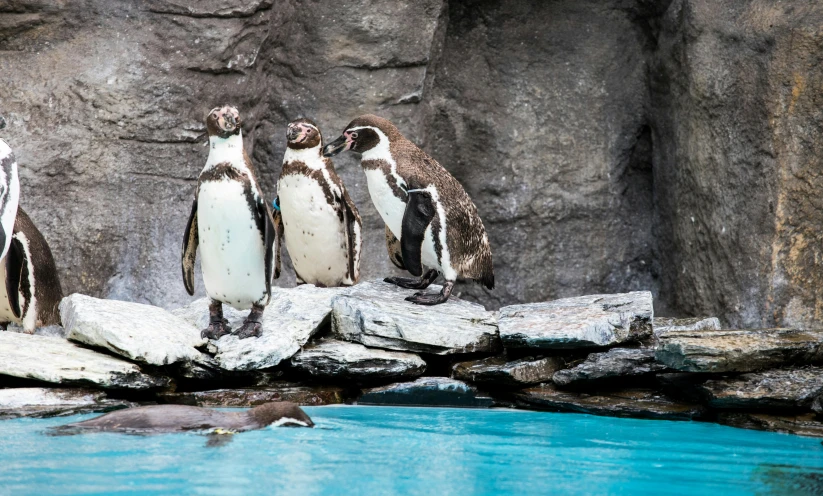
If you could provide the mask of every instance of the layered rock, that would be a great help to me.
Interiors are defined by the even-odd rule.
[[[484,359],[458,363],[453,366],[452,372],[453,378],[474,383],[501,386],[522,386],[549,381],[554,373],[564,366],[564,360],[558,357],[534,358],[530,357],[509,361],[503,356],[497,356]]]
[[[823,331],[806,331],[786,329],[757,329],[751,330],[695,331],[672,331],[659,336],[655,354],[657,360],[676,370],[691,372],[747,372],[793,364],[797,365],[817,363],[823,361]]]
[[[578,393],[558,390],[549,384],[538,387],[526,389],[514,394],[515,401],[522,406],[559,411],[567,411],[607,416],[630,417],[676,420],[689,420],[700,417],[706,413],[705,408],[699,405],[675,401],[655,391],[643,389],[604,392],[595,394]]]
[[[395,381],[414,378],[422,375],[426,368],[426,362],[418,356],[413,354],[368,348],[360,344],[328,339],[305,347],[291,359],[291,366],[295,369],[316,378],[334,381],[353,381],[357,383],[388,381]]]
[[[302,406],[315,406],[344,403],[345,398],[343,390],[337,387],[310,387],[297,384],[283,383],[276,385],[271,385],[264,387],[212,390],[192,392],[170,393],[164,393],[159,396],[160,400],[167,403],[209,407],[253,407],[267,402],[286,401],[296,403]]]
[[[272,367],[293,356],[317,332],[327,323],[331,307],[331,298],[344,289],[334,289],[318,288],[311,285],[302,285],[292,289],[272,288],[272,297],[263,315],[261,336],[257,338],[240,339],[233,335],[227,335],[212,343],[210,351],[215,354],[215,359],[219,366],[228,370],[246,371]],[[208,299],[202,298],[185,307],[171,312],[199,329],[207,327],[209,318]],[[247,316],[249,311],[239,311],[231,307],[223,305],[224,316],[232,329],[240,328]]]
[[[666,365],[656,361],[654,349],[646,348],[615,348],[606,352],[590,354],[585,361],[571,368],[558,371],[553,375],[552,380],[556,385],[567,386],[579,385],[587,382],[620,377],[636,377],[663,371],[667,369]]]
[[[720,320],[715,317],[695,318],[664,318],[657,317],[653,319],[653,330],[655,335],[671,331],[688,331],[711,330],[721,330]]]
[[[493,400],[479,392],[477,388],[471,386],[461,381],[440,377],[422,377],[412,382],[399,383],[365,390],[356,403],[364,405],[432,406],[471,407],[488,407],[494,404]]]
[[[723,412],[718,414],[717,421],[722,424],[741,428],[779,432],[804,436],[823,438],[823,422],[812,413],[808,413],[796,415],[778,415],[762,413]]]
[[[143,373],[137,365],[80,347],[60,338],[37,336],[16,333],[0,332],[0,374],[59,384],[81,384],[114,389],[143,389],[165,387],[171,383],[167,377],[154,376]]]
[[[0,389],[0,420],[4,419],[22,417],[35,417],[40,418],[98,412],[103,412],[126,407],[130,405],[128,401],[108,399],[104,392],[87,389],[65,389],[57,388],[53,389],[39,388],[12,388],[10,389]]]
[[[200,353],[195,347],[205,345],[205,340],[200,338],[200,332],[188,322],[160,308],[148,305],[120,301],[99,299],[79,294],[74,294],[63,299],[59,307],[62,321],[68,339],[92,346],[103,348],[132,360],[158,366],[173,364],[178,362],[198,360]]]
[[[496,320],[493,313],[485,310],[482,306],[453,297],[443,304],[432,306],[415,305],[403,299],[415,293],[381,281],[357,284],[346,294],[335,297],[332,303],[332,328],[335,335],[341,339],[360,343],[367,346],[401,351],[420,352],[443,355],[462,353],[496,351],[499,347]],[[432,284],[426,291],[439,291],[440,287]]]
[[[507,306],[500,310],[499,321],[500,338],[505,346],[515,348],[559,349],[609,346],[631,341],[636,341],[649,337],[652,333],[653,305],[651,292],[634,292],[614,295],[593,295],[562,299],[549,302]]]
[[[809,367],[810,368],[769,370],[720,379],[710,379],[698,387],[706,396],[711,407],[722,409],[794,409],[809,408],[814,400],[823,393],[823,368]]]

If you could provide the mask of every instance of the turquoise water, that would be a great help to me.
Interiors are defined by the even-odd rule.
[[[210,447],[206,436],[194,434],[139,436],[105,433],[55,437],[47,435],[47,427],[95,417],[88,415],[40,420],[26,419],[0,421],[0,494],[298,494],[721,494],[823,494],[823,447],[820,440],[739,429],[704,423],[638,420],[524,411],[340,406],[305,408],[319,428],[311,429],[277,428],[219,437],[222,442]]]

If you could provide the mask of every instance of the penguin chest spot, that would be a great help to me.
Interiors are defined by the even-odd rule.
[[[384,222],[399,240],[401,237],[401,232],[403,216],[405,211],[406,203],[395,195],[389,183],[386,175],[381,169],[367,169],[365,172],[370,196],[374,205]]]
[[[240,309],[249,308],[253,303],[260,302],[266,295],[265,272],[265,248],[262,234],[259,229],[245,193],[246,188],[242,182],[225,180],[202,182],[198,195],[198,229],[201,264],[205,288],[210,297]]]
[[[339,214],[341,206],[329,199],[326,192],[319,182],[313,178],[300,174],[290,174],[280,178],[278,185],[278,194],[281,212],[283,218],[285,243],[296,272],[305,283],[333,286],[340,285],[348,275],[349,259],[347,233],[344,221]]]

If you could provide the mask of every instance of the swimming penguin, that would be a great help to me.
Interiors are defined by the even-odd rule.
[[[60,324],[58,306],[63,296],[55,262],[47,242],[23,209],[18,206],[20,192],[17,165],[13,152],[6,142],[0,139],[0,238],[3,244],[3,255],[0,259],[0,280],[5,282],[0,288],[0,328],[5,329],[9,322],[20,324],[26,332],[33,333],[37,327]]]
[[[242,412],[229,412],[194,406],[180,405],[155,405],[132,408],[114,411],[92,419],[55,428],[59,432],[70,434],[93,431],[104,432],[149,433],[159,433],[212,430],[219,429],[234,432],[239,432],[264,428],[270,425],[296,427],[314,427],[311,418],[296,404],[289,402],[270,402]]]
[[[190,296],[194,294],[194,266],[198,245],[201,253],[201,268],[206,291],[210,298],[210,325],[200,333],[206,338],[217,339],[230,332],[222,312],[222,303],[240,310],[252,308],[242,327],[232,332],[242,339],[260,335],[263,310],[270,300],[272,278],[279,277],[279,258],[274,255],[279,250],[278,229],[257,182],[252,164],[244,150],[239,114],[236,108],[229,106],[214,108],[205,119],[209,140],[209,155],[205,166],[201,172],[183,242],[182,265],[184,284]]]
[[[486,232],[475,206],[459,182],[432,158],[403,136],[390,121],[373,115],[364,115],[352,121],[339,138],[324,148],[324,156],[333,156],[345,150],[361,153],[361,165],[365,172],[371,198],[387,227],[387,247],[395,265],[404,267],[417,278],[387,278],[386,281],[405,288],[426,289],[441,273],[446,281],[440,294],[418,293],[405,299],[418,304],[431,305],[445,302],[449,297],[457,277],[472,278],[490,289],[494,287],[492,256]],[[390,234],[400,241],[400,258],[394,257]],[[431,268],[423,274],[423,266]]]
[[[277,184],[278,196],[277,200],[282,218],[285,244],[288,249],[299,283],[307,283],[322,287],[347,286],[355,284],[359,280],[361,244],[361,220],[357,209],[336,172],[331,160],[322,156],[322,136],[316,125],[310,119],[298,119],[289,124],[287,134],[287,148],[283,161],[282,171]]]

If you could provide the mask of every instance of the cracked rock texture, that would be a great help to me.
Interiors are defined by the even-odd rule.
[[[0,420],[19,417],[31,417],[40,418],[102,412],[127,407],[131,405],[128,401],[108,399],[104,392],[87,389],[67,389],[57,388],[53,389],[39,388],[11,388],[9,389],[0,389]]]
[[[734,377],[710,379],[698,387],[708,399],[709,405],[715,408],[728,409],[740,408],[753,409],[808,409],[816,398],[823,394],[823,369],[815,367],[793,369],[780,369],[744,374]]]
[[[388,382],[414,378],[423,374],[426,368],[426,362],[415,354],[389,351],[365,347],[361,344],[335,340],[324,340],[306,346],[291,359],[291,367],[318,379],[359,383],[366,382]]]
[[[648,348],[615,348],[607,352],[590,354],[585,361],[571,368],[558,371],[553,375],[552,380],[555,384],[562,386],[571,386],[597,380],[641,376],[667,370],[667,366],[655,360],[655,350]]]
[[[457,379],[474,383],[502,386],[521,386],[550,381],[554,373],[564,365],[564,359],[557,357],[534,358],[530,357],[509,361],[504,356],[496,356],[480,360],[456,363],[452,369],[452,376]]]

